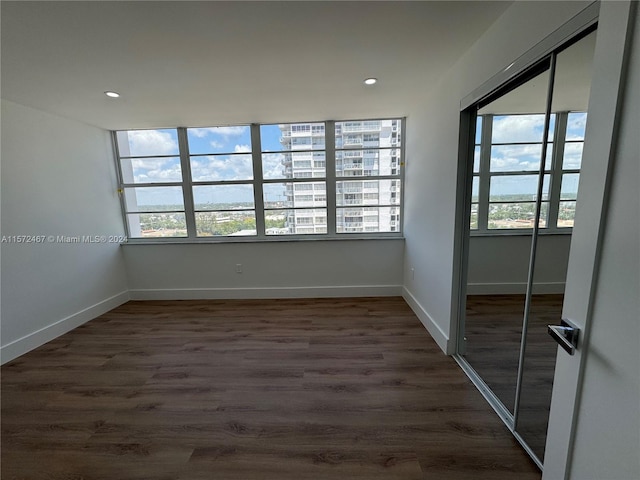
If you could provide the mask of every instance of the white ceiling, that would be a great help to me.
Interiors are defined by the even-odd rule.
[[[405,115],[512,2],[459,1],[313,2],[56,2],[2,2],[2,98],[108,129],[178,126],[203,126],[239,123],[337,119]],[[361,82],[370,75],[379,78],[379,84],[368,88]],[[123,96],[113,101],[102,93],[113,89]]]

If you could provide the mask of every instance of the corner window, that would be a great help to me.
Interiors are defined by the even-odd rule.
[[[402,135],[402,118],[340,122],[321,122],[119,131],[114,132],[123,210],[130,239],[164,239],[204,240],[211,238],[243,237],[258,240],[270,238],[299,236],[325,238],[362,233],[399,235],[401,231]]]

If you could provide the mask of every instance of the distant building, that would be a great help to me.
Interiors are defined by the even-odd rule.
[[[399,175],[400,167],[401,119],[335,122],[336,174],[336,233],[375,232],[394,232],[400,230],[400,179],[388,177]],[[297,123],[280,125],[283,150],[292,151],[283,156],[284,178],[323,178],[321,182],[286,184],[286,198],[292,209],[286,211],[285,228],[291,234],[327,233],[326,188],[325,124],[321,123]]]

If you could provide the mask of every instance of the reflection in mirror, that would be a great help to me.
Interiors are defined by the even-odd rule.
[[[468,251],[466,312],[465,323],[465,358],[509,412],[514,413],[520,347],[533,227],[535,223],[536,201],[542,153],[549,73],[548,69],[478,110],[475,140],[473,186],[470,224],[472,229]],[[551,166],[549,162],[545,162],[545,169],[541,226],[547,225]],[[551,129],[555,129],[555,117],[551,123]]]
[[[539,459],[543,459],[556,358],[557,345],[547,334],[547,325],[559,323],[562,313],[563,297],[571,238],[569,227],[573,226],[573,220],[578,192],[579,170],[581,166],[582,146],[584,141],[592,62],[596,33],[592,32],[557,55],[555,78],[553,89],[552,113],[557,117],[556,147],[552,161],[549,220],[556,229],[563,230],[564,235],[540,235],[538,239],[528,322],[518,415],[515,428]]]

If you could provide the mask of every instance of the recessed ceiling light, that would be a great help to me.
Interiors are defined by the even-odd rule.
[[[112,91],[104,91],[105,95],[112,98],[116,98],[120,97],[120,94],[116,92]]]
[[[375,85],[373,84],[377,83],[377,79],[375,78],[368,78],[364,80],[364,83],[367,85]]]

